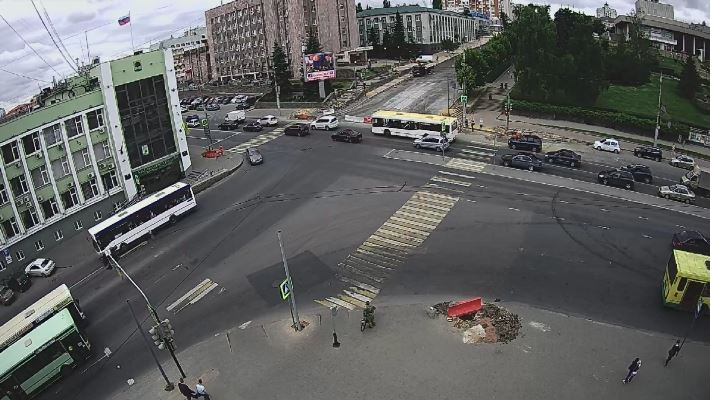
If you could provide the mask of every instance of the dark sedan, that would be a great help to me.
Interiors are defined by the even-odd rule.
[[[238,110],[247,110],[251,107],[248,104],[244,103],[238,103],[235,105],[235,109]]]
[[[16,292],[24,292],[30,288],[31,284],[30,276],[25,273],[18,273],[9,276],[6,278],[0,281],[0,285],[6,286]]]
[[[652,174],[650,169],[648,166],[640,164],[631,164],[621,168],[621,170],[630,172],[633,176],[634,180],[638,182],[645,182],[643,183],[651,184],[653,180]]]
[[[257,122],[249,122],[251,123],[247,123],[243,128],[243,131],[248,132],[246,131],[254,132],[258,132],[263,130],[263,126]]]
[[[710,255],[710,241],[701,233],[697,231],[689,231],[685,230],[674,234],[672,240],[672,245],[673,249],[677,249],[694,253],[706,255]]]
[[[663,156],[660,148],[649,146],[639,146],[634,149],[634,156],[639,157],[649,158],[660,162]]]
[[[6,286],[0,286],[0,302],[4,305],[9,305],[13,303],[15,299],[15,293],[13,290]]]
[[[296,125],[291,125],[285,128],[284,134],[290,136],[305,136],[309,134],[309,129],[308,125],[304,124],[294,124]]]
[[[351,129],[345,129],[331,135],[332,141],[339,141],[353,143],[358,143],[362,141],[362,133],[358,132]]]
[[[219,124],[218,127],[221,130],[233,130],[238,129],[239,125],[240,125],[239,121],[233,120],[228,120]]]
[[[634,180],[633,176],[630,172],[626,171],[618,170],[608,170],[598,173],[598,181],[603,184],[613,186],[622,187],[626,189],[633,190],[634,186]]]
[[[571,167],[579,167],[581,163],[581,155],[578,154],[570,150],[564,149],[555,151],[549,152],[545,154],[545,161],[549,163],[562,164],[568,165]]]
[[[262,164],[263,162],[263,157],[259,150],[256,148],[252,147],[246,149],[245,154],[250,165],[255,165]]]
[[[205,107],[207,111],[215,111],[220,110],[221,107],[218,102],[214,102],[209,104]]]
[[[521,153],[523,154],[506,154],[501,156],[503,165],[518,168],[527,169],[531,171],[542,168],[543,162],[533,155],[529,154]]]

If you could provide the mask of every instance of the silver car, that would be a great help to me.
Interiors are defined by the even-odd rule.
[[[420,148],[431,149],[438,151],[446,150],[449,146],[449,142],[446,138],[439,136],[423,136],[425,137],[415,139],[413,145],[414,143],[415,148],[420,149]]]
[[[695,194],[689,189],[683,185],[677,184],[675,185],[667,186],[663,186],[659,187],[658,195],[667,199],[671,199],[688,203],[694,203],[695,199]]]
[[[672,166],[687,169],[693,169],[695,165],[695,163],[694,159],[688,156],[684,155],[678,155],[671,160],[670,163]]]

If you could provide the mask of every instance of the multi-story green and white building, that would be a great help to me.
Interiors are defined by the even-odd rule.
[[[154,192],[180,179],[191,164],[181,115],[171,49],[137,54],[116,60],[95,64],[73,77],[42,91],[34,100],[36,104],[33,111],[8,121],[0,122],[0,276],[23,268],[29,260],[42,256],[43,252],[111,215],[126,202],[140,194]]]

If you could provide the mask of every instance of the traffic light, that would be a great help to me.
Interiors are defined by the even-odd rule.
[[[151,336],[151,338],[156,346],[160,347],[163,341],[160,330],[158,325],[151,327],[148,332]]]
[[[161,323],[162,330],[164,339],[167,340],[172,341],[175,333],[169,319],[164,319]]]

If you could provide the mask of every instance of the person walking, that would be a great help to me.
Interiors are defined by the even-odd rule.
[[[186,397],[186,400],[192,400],[193,398],[197,398],[196,394],[188,385],[184,383],[184,379],[180,377],[178,385],[179,392]]]
[[[640,368],[641,364],[641,360],[637,356],[628,368],[628,373],[626,377],[622,382],[625,384],[630,383],[637,374]]]
[[[206,389],[202,381],[202,379],[198,379],[198,382],[195,389],[196,394],[195,398],[203,397],[206,400],[210,400],[210,396],[209,395],[206,391]]]
[[[668,352],[668,356],[665,362],[664,366],[667,366],[671,359],[676,356],[679,352],[681,347],[680,340],[677,340],[676,342],[671,348]]]

